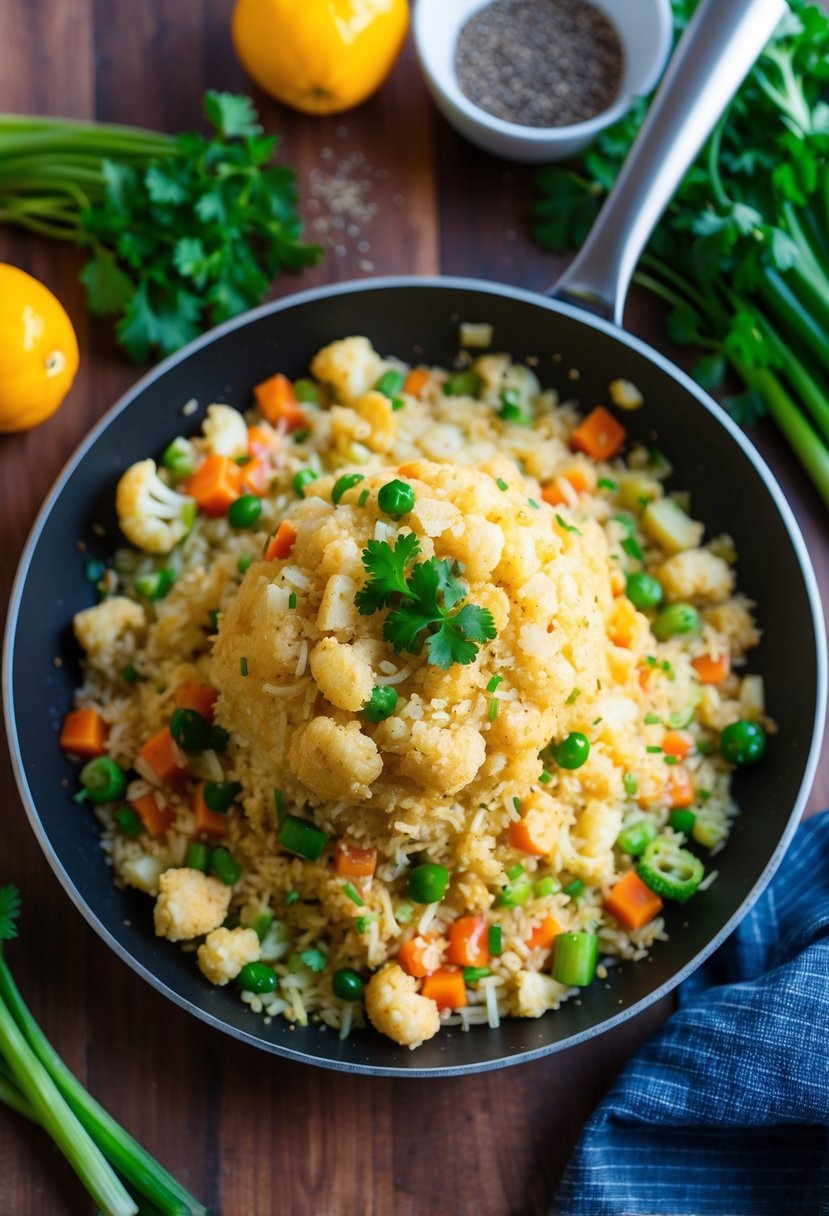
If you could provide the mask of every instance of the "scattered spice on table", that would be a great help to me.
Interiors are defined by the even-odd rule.
[[[343,257],[354,247],[360,256],[359,270],[370,274],[375,268],[370,256],[371,247],[367,231],[378,211],[378,204],[372,197],[375,184],[385,178],[385,171],[373,167],[359,149],[341,156],[333,147],[323,147],[319,153],[321,164],[312,170],[309,177],[307,209],[310,215],[310,227],[316,239],[333,250],[336,256]],[[337,127],[337,138],[347,138],[347,128]]]
[[[495,0],[474,14],[461,29],[455,55],[455,69],[461,90],[476,106],[505,121],[528,127],[560,127],[585,121],[609,108],[618,95],[625,56],[615,25],[588,0]]]

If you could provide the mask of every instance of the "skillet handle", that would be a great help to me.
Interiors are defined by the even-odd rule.
[[[595,223],[578,255],[547,294],[592,310],[621,326],[627,292],[639,257],[689,167],[789,7],[784,0],[703,0],[680,40],[642,128]]]

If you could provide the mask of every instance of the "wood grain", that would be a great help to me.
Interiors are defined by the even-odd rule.
[[[20,806],[5,750],[0,749],[3,830],[0,875],[19,881],[26,898],[25,948],[14,949],[14,969],[30,1004],[57,1048],[99,1099],[217,1213],[234,1216],[284,1212],[320,1216],[430,1216],[437,1212],[475,1212],[480,1216],[532,1216],[544,1212],[583,1121],[624,1062],[670,1010],[668,1001],[582,1048],[531,1065],[459,1080],[372,1080],[301,1068],[224,1039],[164,1000],[111,955],[68,903],[35,844]],[[454,273],[486,277],[542,289],[554,278],[556,260],[538,251],[527,238],[532,171],[491,159],[463,143],[433,112],[408,45],[395,74],[374,99],[350,114],[323,120],[302,119],[255,93],[266,127],[282,136],[282,155],[298,168],[311,236],[322,212],[313,209],[313,183],[356,155],[355,181],[369,181],[366,199],[377,211],[354,232],[325,233],[326,259],[318,270],[277,282],[275,295],[306,286],[378,273]],[[229,0],[4,0],[0,6],[0,110],[95,117],[175,130],[198,123],[202,89],[247,87],[228,40]],[[46,490],[88,427],[137,375],[117,354],[108,324],[88,318],[77,281],[79,253],[0,228],[0,257],[28,269],[59,294],[75,323],[84,357],[76,386],[61,413],[35,432],[0,440],[0,598],[5,606],[19,551]],[[61,1216],[94,1210],[68,1169],[42,1134],[0,1108],[0,1213],[4,1216]],[[829,589],[825,512],[775,435],[761,430],[757,440],[777,472],[803,527],[823,588]],[[635,299],[629,313],[632,327],[658,342],[660,317]],[[809,808],[829,803],[829,765],[823,762]]]

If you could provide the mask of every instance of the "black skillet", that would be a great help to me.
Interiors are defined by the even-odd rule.
[[[825,702],[826,655],[819,596],[800,532],[770,472],[736,427],[699,388],[641,341],[569,304],[471,279],[388,279],[307,292],[240,317],[190,345],[146,376],[116,404],[74,455],[44,505],[22,558],[10,605],[6,640],[4,692],[9,743],[23,802],[44,853],[75,904],[105,941],[158,990],[214,1026],[271,1052],[337,1069],[380,1074],[443,1075],[496,1068],[557,1051],[607,1030],[667,993],[724,940],[772,876],[796,826],[816,766]],[[764,638],[751,663],[764,677],[769,707],[780,727],[762,766],[738,775],[734,790],[743,810],[726,848],[717,858],[718,881],[667,920],[671,941],[656,946],[648,963],[621,967],[556,1013],[537,1020],[506,1019],[500,1029],[446,1030],[413,1054],[368,1030],[340,1042],[331,1030],[289,1028],[281,1018],[266,1026],[229,991],[206,984],[189,956],[154,935],[147,897],[115,888],[97,844],[93,816],[67,798],[77,774],[56,746],[60,721],[72,702],[78,662],[70,627],[72,615],[92,600],[75,546],[81,538],[104,556],[119,542],[112,507],[114,485],[125,466],[161,449],[183,427],[180,408],[185,401],[247,403],[251,385],[277,370],[298,377],[319,347],[345,334],[367,334],[379,351],[416,362],[452,363],[459,319],[491,322],[497,349],[537,358],[540,381],[589,407],[605,398],[609,380],[622,375],[640,387],[647,405],[625,418],[633,439],[660,444],[676,467],[674,485],[691,490],[695,516],[706,521],[708,535],[731,532],[739,548],[739,587],[758,604]],[[635,259],[674,187],[784,10],[783,0],[705,0],[669,71],[647,127],[599,224],[558,295],[585,296],[617,318]],[[107,538],[96,539],[91,524],[106,524]]]

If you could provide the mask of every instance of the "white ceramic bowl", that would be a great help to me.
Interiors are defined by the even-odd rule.
[[[649,93],[659,79],[671,50],[672,28],[670,0],[590,0],[608,16],[618,30],[624,53],[624,66],[619,95],[611,107],[585,122],[561,127],[533,128],[507,122],[477,107],[461,92],[453,65],[459,31],[471,15],[487,5],[491,0],[416,0],[413,24],[416,49],[428,87],[437,105],[452,126],[473,143],[494,154],[510,160],[533,162],[553,161],[573,156],[591,143],[600,131],[622,117],[635,97]]]

